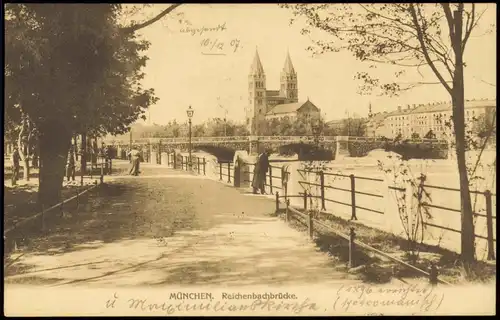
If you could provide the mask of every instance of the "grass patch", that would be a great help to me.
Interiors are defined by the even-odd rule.
[[[314,218],[332,229],[342,233],[348,235],[351,227],[354,227],[357,240],[425,271],[429,272],[429,268],[432,262],[437,265],[439,272],[439,279],[454,284],[479,283],[489,283],[496,280],[496,261],[492,263],[479,261],[470,266],[466,267],[459,261],[459,254],[444,248],[424,244],[418,247],[420,253],[417,260],[412,259],[405,253],[408,246],[408,240],[397,235],[366,226],[358,222],[353,222],[325,213],[321,213]],[[388,283],[392,278],[428,281],[424,275],[386,258],[381,257],[358,246],[355,255],[356,267],[350,271],[359,273],[364,281],[370,283]],[[347,240],[331,232],[320,226],[315,225],[315,241],[319,248],[347,264],[349,260],[349,249]],[[302,231],[307,231],[307,222],[300,217],[292,214],[290,225],[296,229]],[[284,213],[281,209],[278,213]]]

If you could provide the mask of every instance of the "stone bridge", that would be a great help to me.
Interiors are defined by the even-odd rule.
[[[375,138],[363,137],[331,136],[322,136],[318,137],[310,136],[227,136],[223,137],[191,137],[192,152],[203,151],[212,154],[220,160],[232,161],[237,150],[244,150],[253,156],[264,149],[283,155],[298,155],[299,160],[309,160],[312,156],[316,160],[333,160],[353,153],[352,146],[362,144],[362,153],[379,148],[383,148],[385,140]],[[105,144],[115,146],[118,155],[122,154],[131,144],[154,158],[157,154],[176,151],[185,152],[189,151],[189,140],[186,136],[178,138],[143,138],[130,140],[109,138],[104,140]],[[416,143],[427,143],[426,139]],[[434,144],[443,142],[433,140]]]
[[[322,155],[330,160],[335,158],[337,150],[342,151],[337,145],[340,141],[339,137],[320,137],[317,139],[311,136],[233,136],[229,137],[194,137],[191,139],[192,151],[202,151],[210,153],[220,159],[232,160],[236,151],[240,150],[244,150],[251,154],[255,154],[264,149],[284,155],[290,155],[297,154],[301,158],[306,157],[313,150],[319,150]],[[171,152],[178,150],[186,153],[189,149],[189,138],[144,138],[131,140],[105,139],[104,142],[108,145],[112,145],[116,147],[119,154],[124,149],[128,149],[131,143],[136,148],[156,153]]]

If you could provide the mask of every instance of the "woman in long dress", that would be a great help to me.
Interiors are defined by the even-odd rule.
[[[130,175],[134,175],[136,176],[140,173],[139,169],[140,159],[140,155],[138,150],[132,149],[129,153],[129,154],[131,161],[131,167],[129,173]]]

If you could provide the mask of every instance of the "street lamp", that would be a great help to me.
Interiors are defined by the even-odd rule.
[[[194,113],[194,111],[190,105],[189,108],[186,110],[188,118],[189,130],[189,163],[190,171],[192,168],[192,154],[191,156],[192,150],[192,140],[191,142],[192,136],[192,129],[191,131],[192,123],[191,118],[193,117]]]

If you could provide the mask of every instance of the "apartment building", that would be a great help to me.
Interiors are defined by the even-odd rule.
[[[436,103],[413,105],[408,105],[406,108],[400,107],[395,111],[386,114],[382,124],[375,129],[375,136],[384,136],[388,138],[393,138],[401,134],[402,138],[411,138],[414,133],[417,133],[419,137],[424,137],[431,129],[437,139],[444,139],[450,135],[450,130],[445,123],[451,120],[452,110],[452,106],[450,102],[436,102]],[[493,111],[496,110],[496,100],[469,100],[465,102],[465,121],[466,125],[472,126],[474,120],[484,114],[489,118],[494,115]]]

